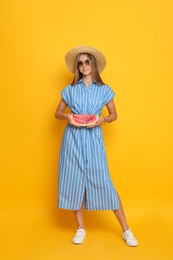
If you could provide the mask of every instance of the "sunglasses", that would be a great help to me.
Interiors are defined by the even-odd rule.
[[[84,65],[89,66],[90,65],[90,61],[87,59],[84,61],[78,61],[77,65],[80,67],[82,67]]]

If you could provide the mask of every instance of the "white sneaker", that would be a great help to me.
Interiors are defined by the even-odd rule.
[[[138,244],[138,242],[134,236],[130,228],[129,229],[124,232],[123,231],[122,237],[126,242],[128,246],[137,246]]]
[[[73,238],[72,242],[75,244],[79,244],[83,243],[84,240],[86,236],[86,231],[82,228],[78,228],[74,237]]]

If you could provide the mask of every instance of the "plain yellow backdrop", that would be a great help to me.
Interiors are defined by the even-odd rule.
[[[1,100],[0,104],[1,116],[0,211],[0,256],[2,260],[23,259],[21,260],[86,259],[90,258],[103,260],[112,259],[146,259],[150,260],[173,259],[173,230],[172,226],[173,214],[172,204],[173,196],[173,57],[172,17],[173,5],[172,0],[133,0],[81,1],[29,0],[25,1],[17,0],[1,0],[0,4],[1,56],[0,78]],[[104,137],[110,173],[115,186],[119,193],[123,202],[128,222],[139,241],[139,248],[128,248],[121,238],[121,229],[111,211],[85,211],[84,215],[87,232],[86,242],[80,246],[74,246],[71,242],[76,226],[72,212],[57,209],[57,167],[59,150],[65,122],[56,120],[54,114],[61,97],[60,92],[73,78],[72,73],[67,70],[64,60],[65,54],[69,49],[79,45],[89,45],[97,48],[103,52],[107,59],[107,66],[101,75],[104,81],[112,87],[116,94],[115,100],[118,116],[117,122],[103,126]],[[104,108],[103,115],[108,114]]]

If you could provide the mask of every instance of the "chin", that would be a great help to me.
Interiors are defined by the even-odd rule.
[[[91,75],[91,72],[83,72],[82,74],[85,76]]]

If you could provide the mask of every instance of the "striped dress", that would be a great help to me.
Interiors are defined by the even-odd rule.
[[[64,133],[62,140],[60,151],[58,169],[58,208],[73,210],[77,210],[82,207],[89,210],[115,210],[119,208],[119,201],[117,193],[111,180],[108,168],[102,132],[102,128],[99,126],[92,128],[80,127],[80,128],[67,124]],[[94,82],[87,88],[81,79],[75,86],[69,85],[62,90],[61,94],[63,99],[70,109],[73,114],[96,114],[100,115],[104,106],[110,101],[112,100],[115,94],[108,85],[98,85]]]

